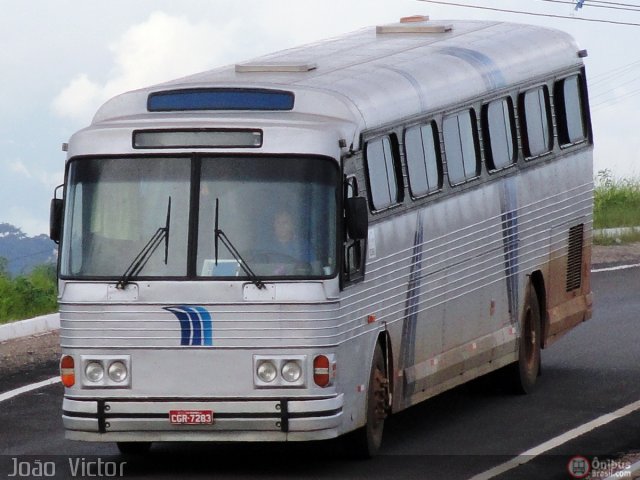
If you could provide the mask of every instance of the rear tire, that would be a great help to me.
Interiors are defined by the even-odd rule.
[[[535,388],[536,381],[542,370],[541,367],[541,318],[539,301],[534,287],[530,284],[528,290],[523,313],[521,335],[519,343],[519,358],[517,362],[510,366],[510,380],[515,392],[521,394],[527,394],[532,393]]]
[[[365,426],[354,433],[353,442],[350,447],[357,458],[362,458],[366,459],[375,456],[379,451],[381,446],[384,428],[384,422],[387,415],[388,406],[386,400],[388,385],[386,370],[385,360],[381,345],[378,342],[375,349],[372,362],[366,404],[366,418],[367,422]]]

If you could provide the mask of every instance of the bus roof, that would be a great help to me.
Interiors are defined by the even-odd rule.
[[[582,65],[582,56],[574,39],[563,31],[530,25],[481,21],[456,21],[438,22],[413,18],[411,22],[368,28],[315,43],[267,55],[242,64],[223,67],[121,95],[104,104],[94,118],[94,124],[112,120],[158,114],[149,112],[148,101],[149,95],[160,92],[204,88],[258,88],[294,92],[295,105],[290,112],[272,112],[277,116],[295,113],[327,117],[354,124],[354,134],[432,111],[555,72]],[[237,113],[217,111],[216,116]],[[248,111],[238,113],[246,118]]]

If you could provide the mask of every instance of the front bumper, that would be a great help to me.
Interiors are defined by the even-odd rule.
[[[65,396],[63,403],[63,420],[67,439],[93,441],[293,441],[330,439],[338,436],[343,414],[343,394],[318,398],[226,399],[92,399]],[[169,412],[173,410],[209,410],[213,412],[214,422],[208,425],[175,425],[169,422]]]

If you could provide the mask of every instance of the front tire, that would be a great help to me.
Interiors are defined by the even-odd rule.
[[[388,406],[386,400],[389,386],[387,378],[385,360],[381,345],[377,342],[373,357],[367,393],[366,410],[366,418],[367,422],[365,426],[355,432],[355,440],[352,445],[355,455],[359,458],[370,458],[376,455],[379,451],[381,446],[384,428],[384,422],[387,416]]]

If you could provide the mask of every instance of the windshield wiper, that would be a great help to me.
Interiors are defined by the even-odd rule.
[[[166,266],[168,261],[169,245],[169,235],[171,215],[171,198],[169,195],[165,226],[158,228],[151,238],[129,265],[121,278],[117,283],[116,288],[121,289],[125,289],[126,285],[129,284],[131,279],[139,274],[145,266],[153,254],[164,240],[165,246],[165,251],[164,262]]]
[[[214,229],[214,248],[215,264],[217,267],[218,261],[218,240],[222,241],[223,245],[227,248],[254,285],[259,289],[267,289],[264,284],[248,265],[226,235],[219,227],[219,214],[218,216],[219,208],[219,199],[216,197]]]

